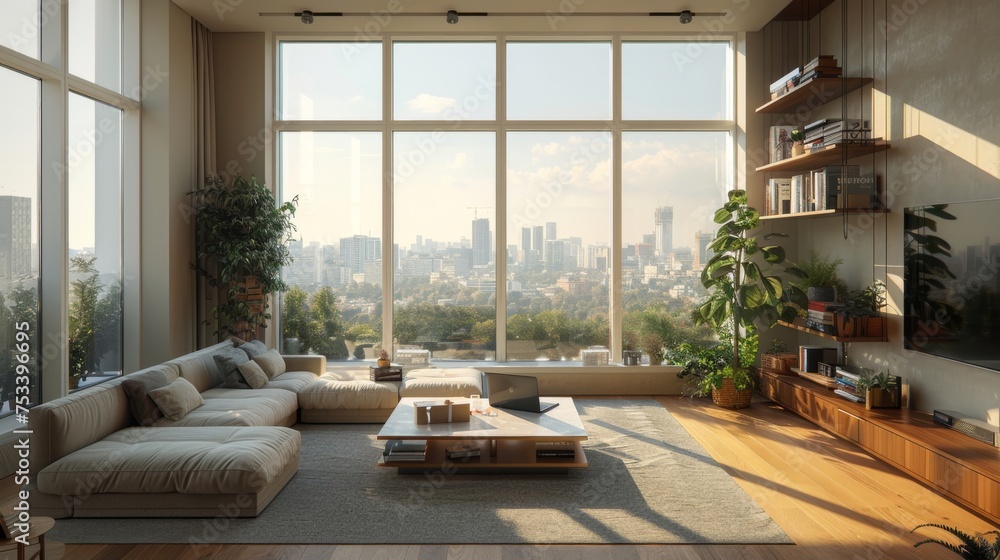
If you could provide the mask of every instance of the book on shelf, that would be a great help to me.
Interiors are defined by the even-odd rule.
[[[447,459],[462,459],[480,457],[481,451],[479,447],[467,444],[458,444],[444,448]]]
[[[808,199],[809,191],[809,174],[799,174],[791,177],[790,209],[792,214],[809,211]]]
[[[789,84],[794,85],[801,74],[801,68],[796,67],[770,85],[769,91],[772,93],[777,92],[789,86]]]
[[[824,67],[836,67],[838,63],[834,55],[819,55],[807,63],[802,68],[802,72],[805,73],[816,68]]]
[[[834,393],[846,399],[856,403],[865,403],[865,397],[849,393],[841,389],[835,389]]]
[[[772,126],[770,129],[769,139],[770,137],[769,150],[772,164],[791,157],[791,149],[793,143],[791,139],[791,132],[797,128],[794,126]]]
[[[536,457],[555,458],[575,458],[575,443],[572,441],[554,441],[552,442],[536,442]]]
[[[822,333],[831,335],[836,337],[837,333],[836,325],[828,324],[816,323],[811,320],[807,319],[804,324],[806,328]]]
[[[871,129],[869,120],[864,119],[840,119],[826,124],[822,127],[825,133],[834,133],[844,131],[870,131]]]
[[[842,76],[842,69],[839,67],[832,67],[828,68],[816,68],[802,74],[798,80],[798,85],[800,86],[804,85],[817,78],[838,78]]]
[[[770,178],[765,194],[766,202],[765,207],[766,211],[766,215],[781,215],[790,213],[790,198],[791,178]]]
[[[383,457],[385,461],[423,461],[426,456],[426,448],[427,444],[426,440],[388,440],[384,446]]]
[[[821,129],[825,126],[841,120],[842,119],[829,118],[825,118],[808,124],[803,127],[803,131],[808,134],[811,130],[812,131],[816,129]]]
[[[838,308],[842,306],[843,304],[835,302],[825,302],[821,301],[809,300],[807,306],[807,310],[814,310],[824,312],[834,311]]]
[[[812,309],[807,309],[807,318],[816,322],[823,324],[833,324],[835,319],[835,313],[832,311],[820,311]]]

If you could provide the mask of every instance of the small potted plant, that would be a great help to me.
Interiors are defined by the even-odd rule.
[[[880,316],[879,311],[885,303],[885,285],[881,280],[877,280],[863,290],[852,290],[845,299],[844,306],[837,311],[837,325],[838,335],[842,337],[866,337],[877,338],[882,337],[885,331],[884,318]]]
[[[790,132],[790,136],[793,143],[791,154],[793,156],[799,156],[804,154],[804,143],[805,135],[802,130],[797,129]]]
[[[773,338],[769,349],[761,355],[761,368],[783,375],[795,375],[791,368],[798,368],[798,354],[789,351],[786,342],[779,338]]]
[[[828,302],[836,302],[841,297],[845,296],[849,291],[845,282],[838,274],[838,267],[843,263],[843,259],[831,259],[812,251],[808,260],[797,263],[797,267],[805,273],[806,277],[795,282],[796,286],[806,292],[809,301]]]
[[[731,350],[727,345],[721,343],[717,344],[696,344],[689,342],[684,342],[671,349],[666,351],[666,358],[669,363],[679,365],[682,369],[676,374],[679,378],[688,380],[688,389],[684,392],[688,392],[693,396],[702,397],[710,395],[712,387],[703,381],[713,372],[720,370],[729,363]]]
[[[883,368],[874,373],[867,370],[859,378],[856,383],[856,389],[858,393],[864,394],[866,409],[870,410],[874,408],[901,408],[900,377],[889,375]]]
[[[381,349],[378,354],[377,361],[377,366],[381,368],[388,367],[391,365],[390,359],[387,350]]]

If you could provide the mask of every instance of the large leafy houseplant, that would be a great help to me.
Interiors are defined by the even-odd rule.
[[[237,175],[228,185],[221,177],[208,177],[204,188],[194,192],[197,211],[196,236],[197,252],[196,271],[206,279],[209,286],[221,288],[225,296],[210,312],[218,325],[215,333],[220,339],[229,334],[254,338],[258,329],[265,326],[270,318],[268,297],[271,292],[284,291],[287,287],[280,275],[281,268],[292,262],[288,245],[295,227],[292,221],[297,204],[297,198],[279,205],[268,187],[257,182],[253,176],[247,179]]]
[[[939,524],[920,524],[910,532],[926,527],[931,527],[941,529],[960,539],[961,544],[956,544],[938,539],[927,539],[914,544],[914,547],[919,547],[925,544],[937,544],[953,552],[965,560],[995,560],[1000,559],[1000,531],[990,531],[980,534],[970,535],[956,528]],[[987,535],[995,536],[993,542],[988,541]]]
[[[744,379],[745,369],[752,363],[741,350],[741,345],[748,341],[756,342],[757,325],[773,327],[779,319],[791,321],[797,315],[792,304],[807,307],[807,298],[802,290],[792,285],[787,285],[780,274],[790,274],[804,278],[804,273],[786,261],[784,247],[772,245],[762,243],[774,237],[788,237],[782,233],[758,235],[755,231],[759,224],[759,211],[748,204],[746,192],[742,190],[729,191],[727,202],[716,212],[714,220],[719,226],[716,236],[708,247],[715,253],[702,270],[701,282],[710,295],[694,313],[695,322],[707,324],[730,333],[732,378]],[[727,377],[724,373],[719,379]]]

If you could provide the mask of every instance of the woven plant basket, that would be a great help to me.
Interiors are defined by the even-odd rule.
[[[712,388],[712,400],[717,406],[736,409],[745,408],[749,406],[752,398],[752,388],[740,390],[736,389],[732,378],[724,378],[722,384],[721,388]]]
[[[794,353],[779,353],[777,354],[765,354],[761,355],[761,368],[780,374],[787,375],[794,375],[790,368],[798,368],[798,355]]]

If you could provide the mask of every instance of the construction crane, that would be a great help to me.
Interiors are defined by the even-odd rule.
[[[467,209],[473,209],[474,211],[474,219],[478,219],[478,210],[481,209],[491,209],[494,207],[483,207],[478,206],[474,207],[467,207]]]

